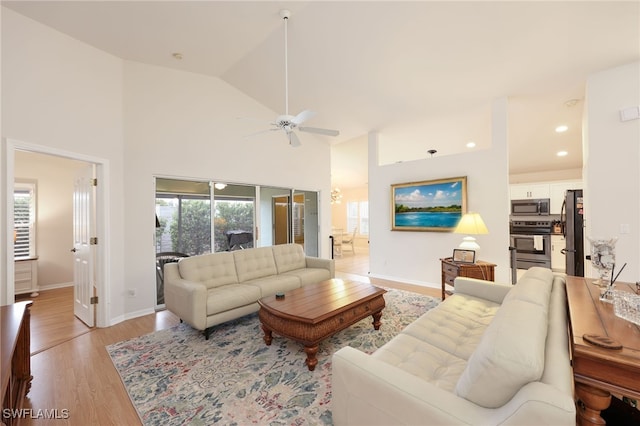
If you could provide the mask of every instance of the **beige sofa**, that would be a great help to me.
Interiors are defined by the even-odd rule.
[[[304,285],[334,278],[335,269],[333,260],[305,256],[302,247],[296,244],[287,244],[274,246],[208,254],[184,258],[177,263],[166,264],[164,268],[165,300],[167,309],[196,329],[203,331],[207,340],[213,326],[258,311],[259,307],[257,302],[260,298],[300,287]]]
[[[347,346],[336,352],[332,359],[332,414],[335,425],[575,425],[576,420],[567,326],[565,280],[545,268],[530,268],[515,286],[498,284],[467,278],[456,278],[455,294],[408,326],[398,335],[370,356]]]

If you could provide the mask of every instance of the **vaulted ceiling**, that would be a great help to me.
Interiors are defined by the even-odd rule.
[[[279,11],[284,8],[291,11],[289,22],[289,109],[293,115],[307,108],[318,113],[306,125],[341,130],[337,138],[300,134],[303,143],[342,143],[362,140],[369,131],[376,130],[394,148],[386,150],[385,163],[429,157],[428,149],[436,149],[441,156],[468,150],[466,143],[474,141],[478,150],[491,145],[490,104],[496,98],[509,97],[509,124],[510,170],[511,174],[581,168],[581,126],[586,78],[592,73],[640,60],[640,1],[491,2],[427,1],[313,1],[309,2],[235,1],[2,1],[3,5],[89,44],[124,59],[216,76],[278,113],[284,113],[284,33]],[[347,170],[333,170],[334,179],[363,180]],[[569,126],[564,134],[553,131],[560,123]],[[260,130],[261,124],[250,123],[246,131]],[[560,149],[568,152],[563,158],[555,155]],[[346,188],[353,183],[333,182]]]

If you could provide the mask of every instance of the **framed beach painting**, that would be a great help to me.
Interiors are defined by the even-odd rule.
[[[392,225],[392,231],[429,231],[450,232],[454,230],[460,219],[467,211],[467,180],[464,176],[451,178],[427,181],[397,184],[391,185]]]

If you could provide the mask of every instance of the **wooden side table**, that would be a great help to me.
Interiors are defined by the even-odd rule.
[[[566,276],[566,288],[572,362],[575,386],[575,394],[582,404],[578,404],[577,425],[605,425],[600,413],[610,405],[612,393],[640,400],[640,326],[615,316],[614,305],[599,301],[600,288],[592,284],[593,278]],[[635,285],[630,283],[616,282],[616,290],[635,293]],[[609,345],[594,341],[593,336],[603,336]]]
[[[447,293],[445,289],[446,285],[454,286],[454,281],[456,277],[467,277],[491,281],[495,281],[495,270],[496,264],[491,263],[479,260],[475,263],[466,263],[454,262],[450,256],[449,258],[441,258],[442,272],[442,277],[441,281],[442,289],[442,300],[444,300]]]

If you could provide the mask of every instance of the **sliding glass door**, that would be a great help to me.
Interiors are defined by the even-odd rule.
[[[164,289],[163,268],[165,263],[178,261],[180,258],[214,252],[239,250],[255,247],[262,247],[293,242],[302,245],[307,256],[319,256],[318,193],[313,191],[301,191],[285,188],[203,181],[162,178],[156,178],[156,262],[157,306],[164,305]]]

